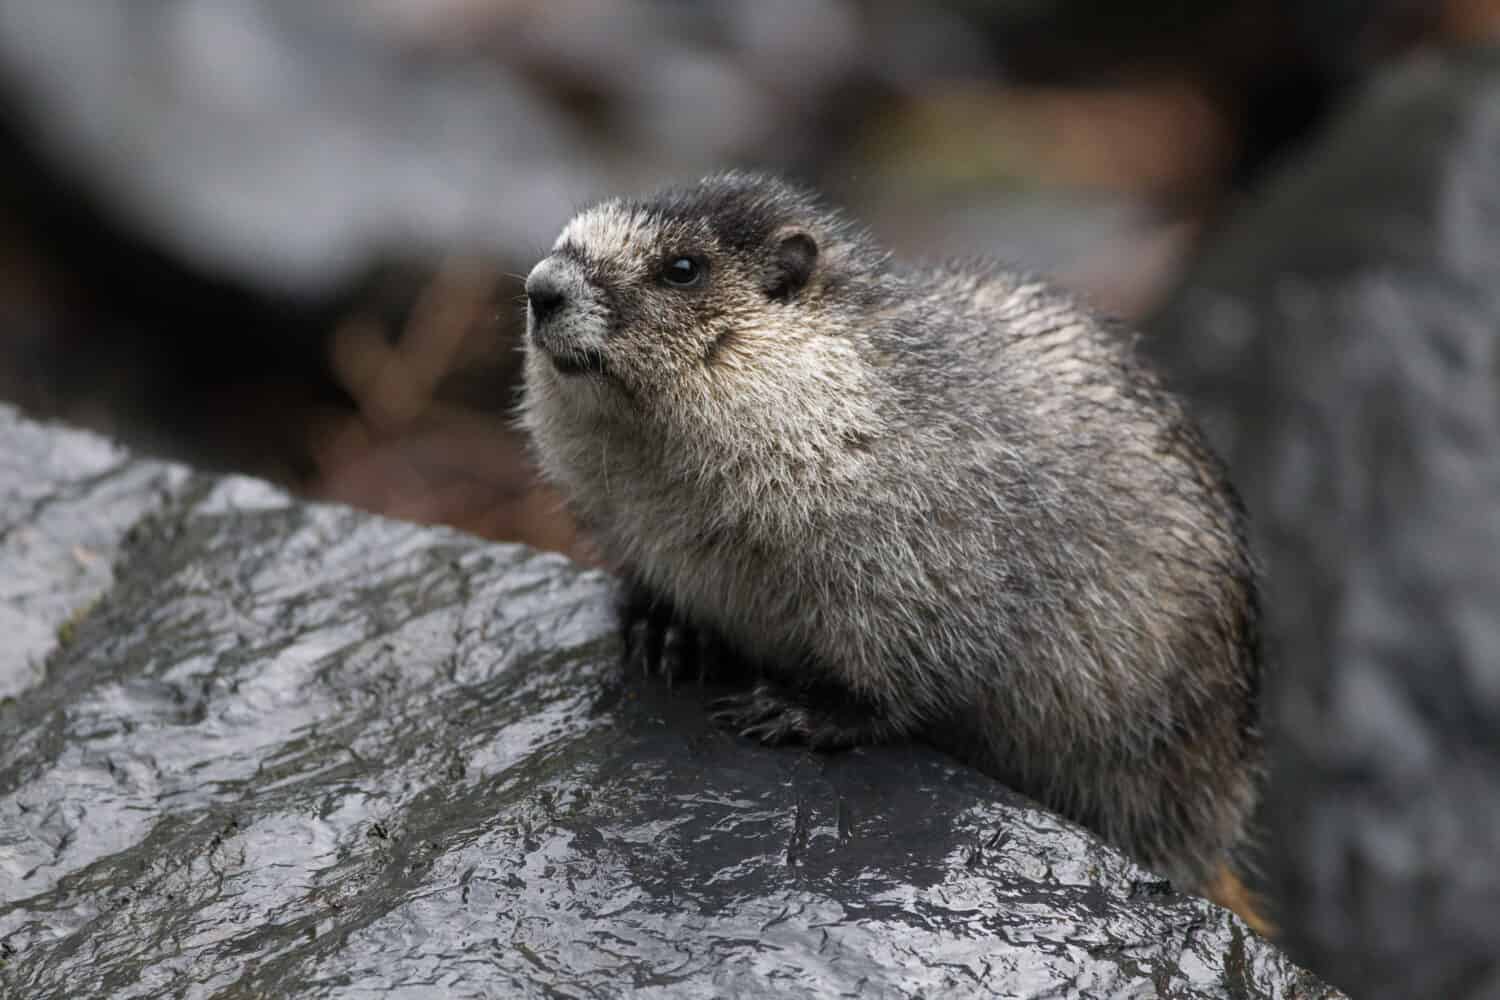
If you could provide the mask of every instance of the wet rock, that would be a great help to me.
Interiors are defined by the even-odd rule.
[[[0,687],[0,701],[39,681],[47,657],[71,639],[71,623],[112,584],[112,567],[126,532],[146,513],[168,502],[187,479],[184,469],[140,460],[98,436],[22,420],[9,408],[0,406],[0,568]]]
[[[551,556],[330,507],[302,505],[257,482],[174,473],[178,489],[132,524],[107,587],[48,658],[45,676],[0,709],[0,996],[32,998],[293,995],[301,997],[412,996],[1030,996],[1317,997],[1333,995],[1215,906],[1175,894],[1098,841],[923,748],[879,748],[831,756],[758,748],[712,728],[704,705],[716,692],[621,676],[610,579]],[[36,492],[65,492],[91,458],[86,452],[34,474]],[[8,419],[0,444],[57,433]],[[6,548],[0,575],[46,569]],[[141,463],[139,476],[163,475],[165,467]]]
[[[1271,691],[1274,771],[1267,811],[1283,920],[1293,952],[1359,997],[1490,997],[1500,993],[1500,667],[1500,399],[1496,378],[1500,335],[1500,57],[1477,52],[1417,63],[1381,83],[1316,150],[1280,181],[1207,254],[1157,323],[1156,348],[1194,400],[1249,506],[1268,571],[1266,612],[1279,663]]]

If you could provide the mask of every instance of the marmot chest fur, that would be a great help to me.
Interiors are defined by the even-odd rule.
[[[766,741],[798,738],[820,747],[915,736],[936,743],[1098,832],[1187,889],[1205,890],[1242,834],[1254,800],[1260,762],[1254,585],[1237,502],[1180,406],[1137,357],[1131,338],[1037,281],[988,264],[902,270],[866,236],[807,193],[770,177],[730,173],[638,201],[608,201],[575,217],[530,276],[524,420],[544,474],[562,488],[579,519],[643,597],[636,605],[668,608],[680,623],[712,634],[758,672],[759,684],[728,702],[723,718]]]

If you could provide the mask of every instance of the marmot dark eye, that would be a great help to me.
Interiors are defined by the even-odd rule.
[[[705,268],[699,260],[690,256],[679,256],[669,261],[662,273],[663,280],[672,286],[685,288],[698,285],[702,280]]]

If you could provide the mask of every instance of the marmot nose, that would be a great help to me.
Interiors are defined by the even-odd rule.
[[[533,318],[538,324],[554,313],[564,304],[565,296],[559,282],[550,271],[534,272],[527,279],[525,288]]]

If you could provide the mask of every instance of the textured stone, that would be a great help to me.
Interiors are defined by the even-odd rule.
[[[113,563],[126,532],[141,516],[169,501],[188,476],[180,467],[142,461],[96,435],[46,426],[20,419],[13,410],[0,405],[0,568],[0,699],[11,697],[41,679],[47,657],[70,638],[72,620],[111,586]]]
[[[1156,324],[1155,348],[1190,395],[1246,500],[1267,567],[1266,612],[1278,661],[1270,692],[1274,768],[1268,807],[1272,869],[1292,952],[1359,997],[1500,996],[1500,673],[1500,325],[1500,57],[1473,53],[1418,62],[1384,80],[1208,250]]]
[[[140,518],[119,509],[110,516],[128,530],[109,585],[50,655],[45,676],[0,709],[0,994],[21,997],[408,996],[1321,997],[1333,994],[1211,904],[1174,894],[1106,846],[977,774],[920,747],[888,747],[831,756],[761,748],[712,728],[705,705],[717,692],[621,675],[611,580],[553,556],[289,499],[251,481],[192,476]],[[77,477],[66,468],[34,477],[35,492],[64,491]],[[25,553],[1,548],[0,575],[38,571]],[[55,433],[12,421],[0,428],[0,453],[18,436]]]

